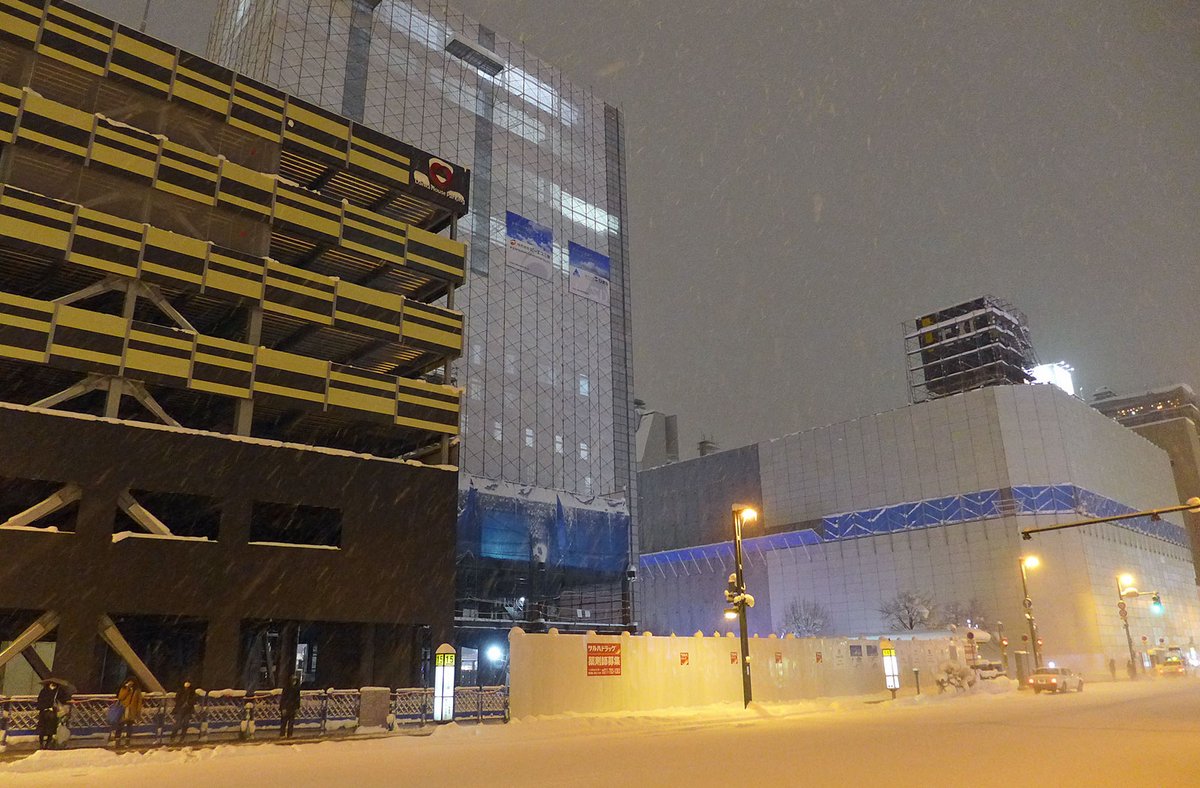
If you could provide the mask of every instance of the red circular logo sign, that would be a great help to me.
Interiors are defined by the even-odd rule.
[[[429,167],[429,176],[432,183],[439,189],[446,189],[452,183],[454,176],[454,171],[452,167],[444,162],[435,160],[430,162]]]

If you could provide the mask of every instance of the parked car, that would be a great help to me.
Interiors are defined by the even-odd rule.
[[[1002,664],[998,662],[979,662],[974,667],[978,674],[980,679],[994,679],[1005,675],[1005,670]]]
[[[1073,690],[1083,692],[1083,681],[1081,675],[1068,668],[1055,668],[1039,668],[1029,677],[1028,682],[1036,694],[1044,690],[1051,692]]]

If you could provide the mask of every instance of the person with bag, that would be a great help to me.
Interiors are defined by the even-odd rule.
[[[124,732],[127,747],[132,744],[132,732],[141,715],[143,706],[143,694],[135,679],[131,677],[124,682],[117,695],[117,703],[120,707],[120,715],[114,730],[114,740],[117,747],[121,747],[121,736]]]
[[[39,749],[54,749],[59,725],[59,706],[64,703],[66,697],[60,684],[52,679],[46,681],[37,698],[37,728],[39,744]]]
[[[191,720],[194,714],[197,695],[197,689],[189,679],[185,679],[180,688],[175,694],[173,712],[175,723],[170,736],[170,742],[173,743],[178,735],[182,743],[186,742],[186,737]]]

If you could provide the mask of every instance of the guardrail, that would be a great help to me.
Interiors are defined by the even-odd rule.
[[[266,732],[278,732],[281,726],[280,689],[254,693],[238,690],[213,691],[198,696],[195,710],[184,736],[204,743],[213,740],[250,740]],[[327,736],[336,731],[352,731],[360,727],[360,689],[303,690],[294,728],[315,737]],[[69,701],[69,713],[59,722],[69,730],[71,742],[90,741],[93,746],[108,746],[113,730],[107,719],[107,711],[116,700],[116,695],[76,695]],[[177,722],[174,711],[174,693],[145,693],[143,697],[143,711],[132,730],[132,744],[143,747],[167,744]],[[508,721],[508,688],[503,686],[455,688],[455,722],[482,722],[492,720]],[[10,745],[36,744],[38,712],[34,696],[0,697],[0,754]],[[387,730],[432,724],[433,689],[393,689],[386,722]]]

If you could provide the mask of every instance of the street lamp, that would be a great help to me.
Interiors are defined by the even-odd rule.
[[[1138,592],[1134,586],[1135,580],[1131,574],[1125,573],[1118,576],[1117,580],[1118,594],[1118,608],[1126,636],[1129,654],[1130,668],[1129,674],[1131,679],[1137,679],[1137,667],[1138,661],[1135,656],[1135,652],[1128,622],[1128,614],[1125,596],[1136,596]]]
[[[1032,643],[1035,670],[1041,667],[1041,654],[1037,634],[1036,624],[1032,610],[1033,604],[1028,592],[1027,583],[1027,570],[1036,568],[1041,564],[1037,556],[1021,556],[1019,560],[1021,572],[1023,595],[1024,614],[1028,624],[1030,639]]]
[[[753,606],[753,598],[747,594],[743,569],[742,544],[742,529],[744,524],[756,522],[758,514],[753,507],[743,504],[733,504],[732,509],[736,570],[734,580],[734,588],[727,592],[727,598],[739,621],[744,704],[747,708],[752,698],[746,611],[747,606]],[[726,617],[730,618],[731,609],[726,609]]]

